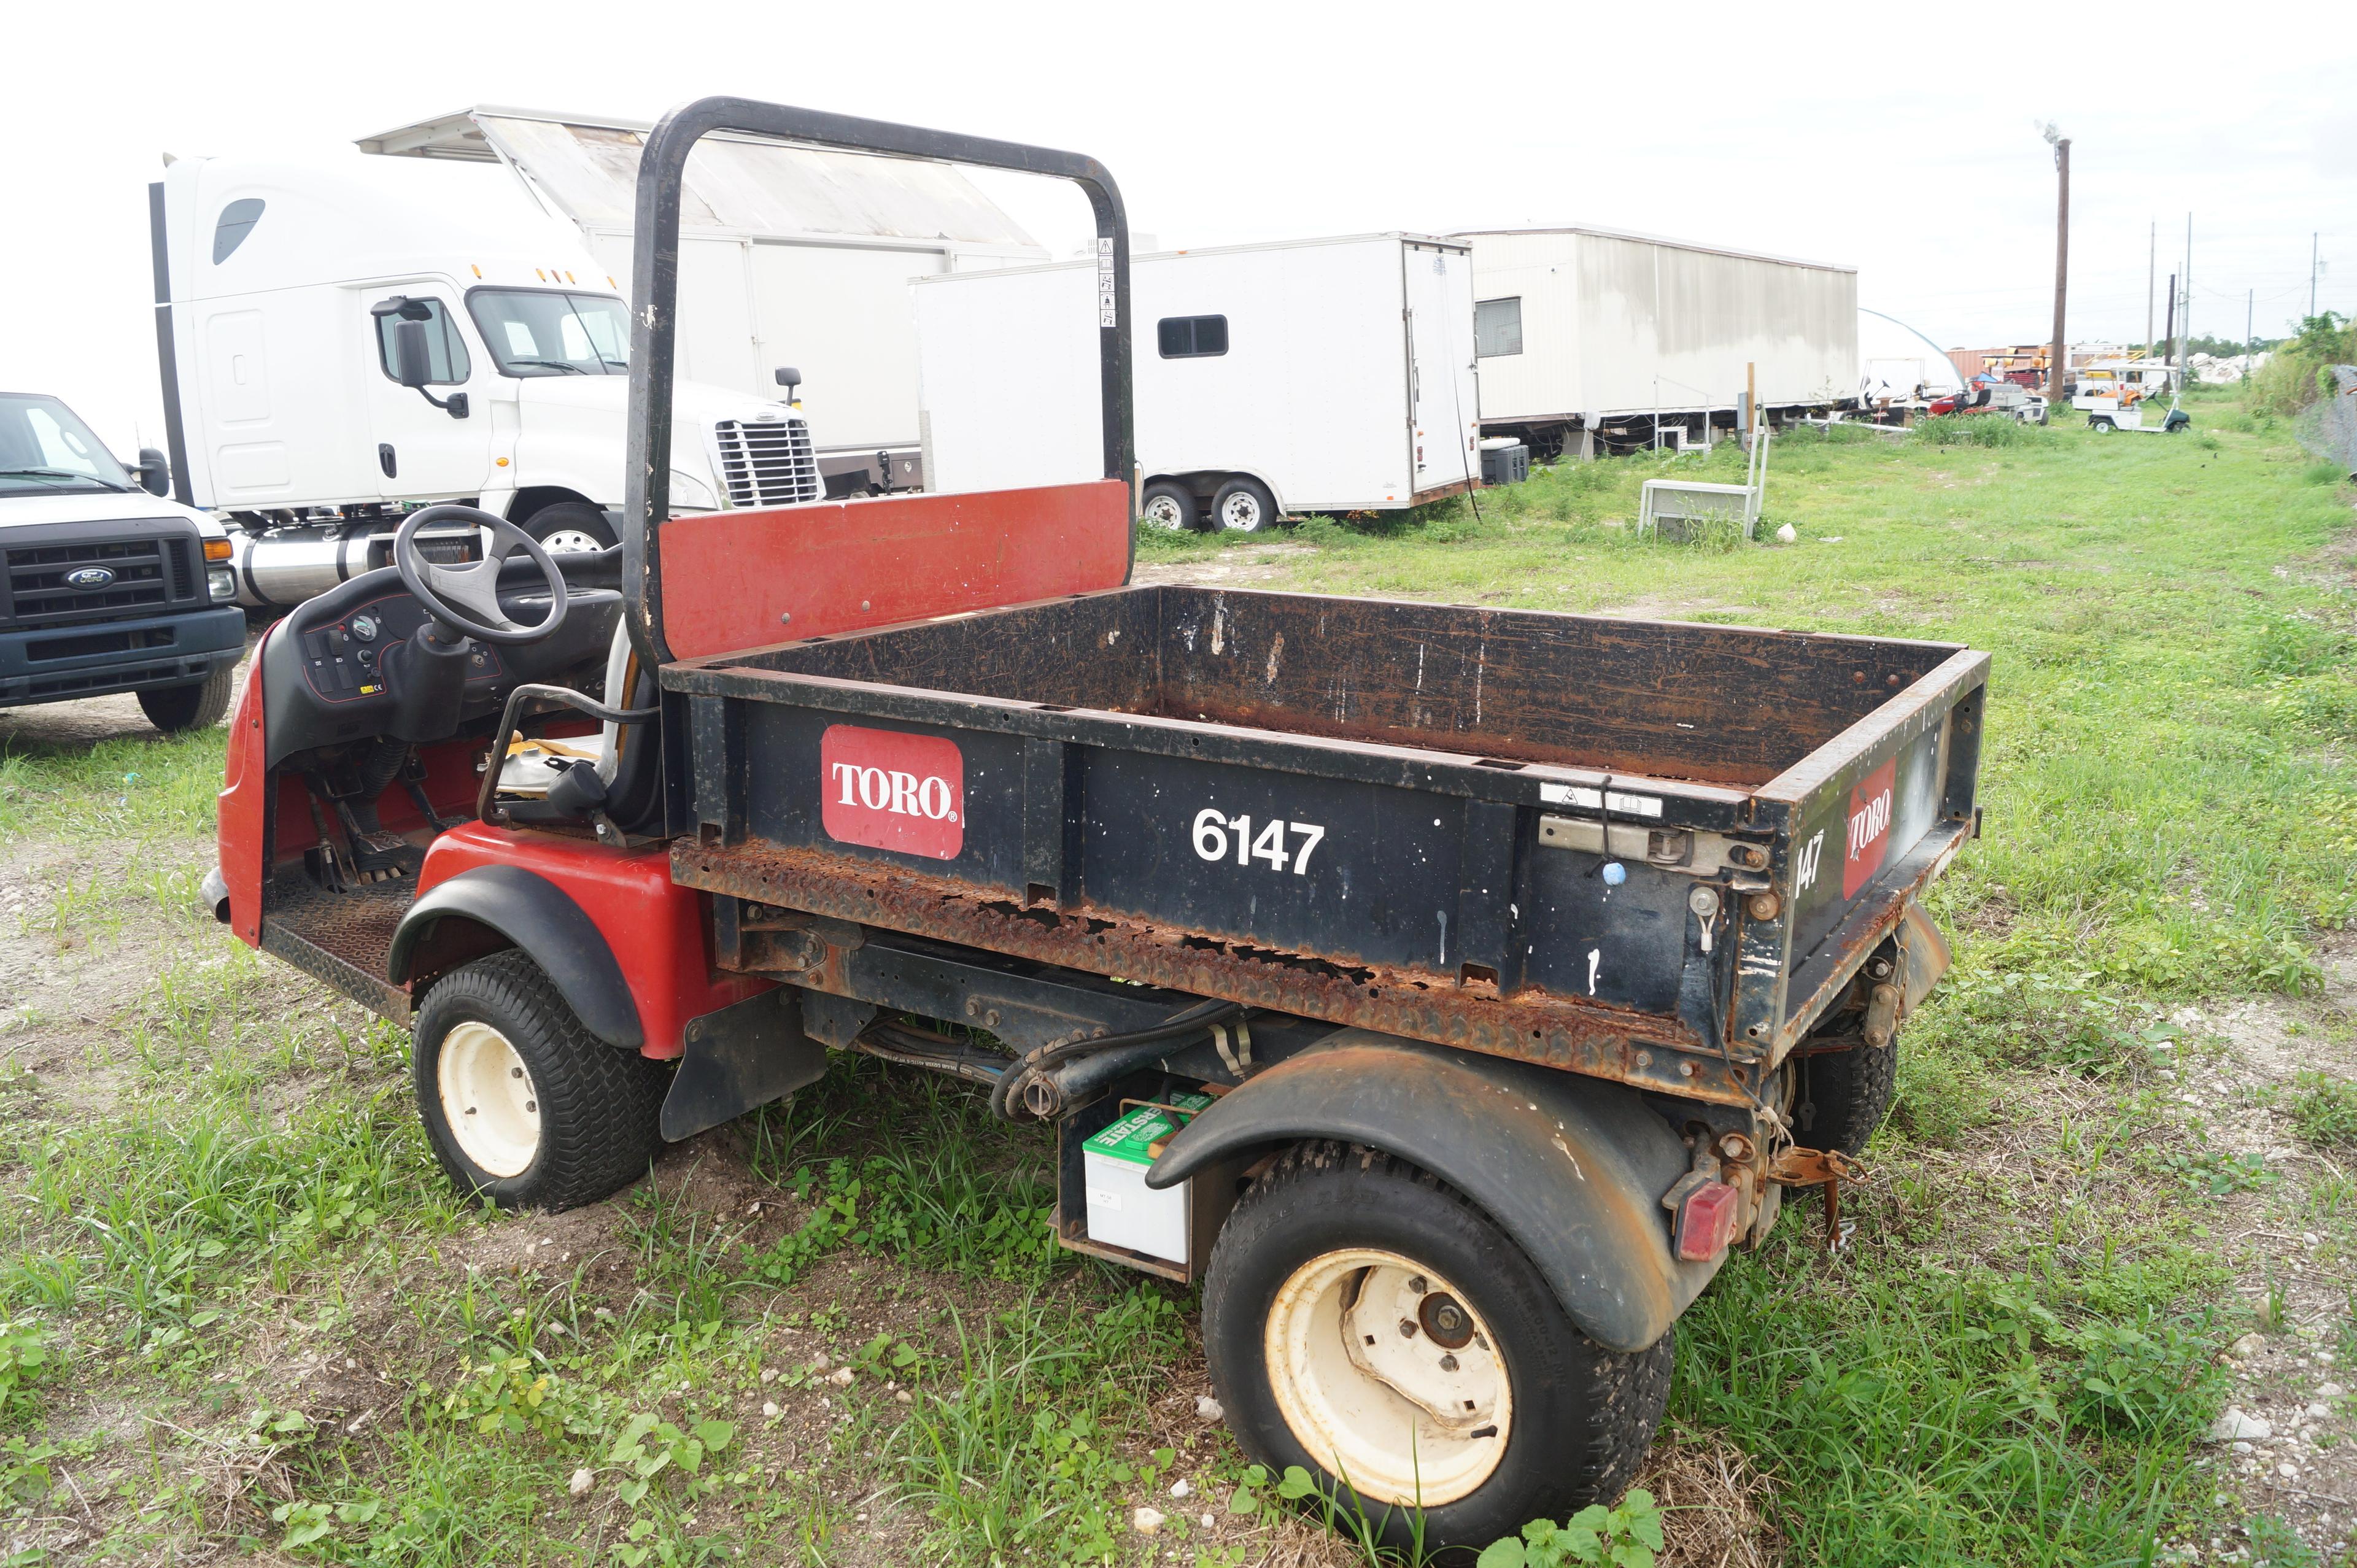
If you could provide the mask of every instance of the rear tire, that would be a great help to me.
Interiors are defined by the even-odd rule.
[[[1540,1517],[1563,1518],[1591,1502],[1617,1499],[1643,1459],[1668,1398],[1674,1331],[1641,1353],[1621,1356],[1594,1344],[1570,1321],[1530,1259],[1470,1201],[1430,1175],[1383,1153],[1332,1142],[1310,1142],[1286,1152],[1241,1199],[1214,1245],[1205,1290],[1202,1328],[1214,1386],[1241,1445],[1273,1472],[1301,1465],[1342,1508],[1353,1508],[1395,1549],[1410,1546],[1415,1500],[1422,1497],[1424,1545],[1477,1550]],[[1360,1324],[1355,1315],[1367,1306],[1383,1321]]]
[[[1174,532],[1192,531],[1199,526],[1200,510],[1196,497],[1186,487],[1167,481],[1158,481],[1146,486],[1143,493],[1140,515],[1142,520],[1157,527]]]
[[[1233,476],[1221,486],[1213,497],[1211,515],[1214,525],[1224,532],[1258,532],[1275,528],[1279,515],[1273,494],[1261,482],[1245,476]]]
[[[438,1160],[455,1185],[468,1197],[486,1197],[501,1208],[559,1210],[601,1200],[639,1179],[662,1146],[658,1115],[672,1074],[666,1066],[603,1042],[585,1029],[543,970],[521,950],[510,950],[466,965],[436,983],[417,1015],[414,1031],[413,1084],[422,1122]]]
[[[154,727],[167,735],[210,728],[220,723],[228,711],[234,677],[234,664],[224,664],[199,683],[139,691],[135,696],[144,714]]]
[[[1803,1077],[1794,1119],[1799,1144],[1860,1156],[1894,1102],[1898,1041],[1895,1036],[1889,1044],[1877,1048],[1859,1041],[1846,1049],[1812,1054],[1801,1058]]]
[[[524,531],[551,553],[587,553],[610,548],[619,539],[601,510],[584,502],[561,502],[544,508],[532,515],[522,525]]]

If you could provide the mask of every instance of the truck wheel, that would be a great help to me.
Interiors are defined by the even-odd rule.
[[[1247,476],[1234,476],[1222,484],[1213,497],[1211,514],[1216,525],[1224,530],[1242,532],[1254,532],[1274,527],[1279,516],[1275,499],[1265,486]]]
[[[520,950],[510,950],[464,966],[435,984],[416,1016],[414,1031],[413,1082],[422,1121],[437,1158],[460,1191],[512,1208],[560,1210],[603,1199],[640,1177],[662,1144],[657,1121],[671,1073],[663,1066],[590,1036],[538,965]]]
[[[592,553],[608,548],[618,542],[618,536],[599,509],[583,502],[561,502],[544,508],[532,515],[522,527],[552,553]]]
[[[1855,1156],[1862,1155],[1871,1136],[1887,1115],[1895,1097],[1897,1038],[1878,1048],[1859,1041],[1846,1049],[1811,1054],[1802,1058],[1803,1076],[1794,1121],[1799,1143]]]
[[[1632,1356],[1606,1351],[1573,1325],[1530,1260],[1479,1208],[1434,1176],[1383,1153],[1334,1142],[1297,1144],[1252,1187],[1224,1225],[1210,1260],[1203,1332],[1215,1387],[1242,1446],[1272,1470],[1300,1465],[1396,1548],[1412,1541],[1411,1514],[1421,1506],[1425,1547],[1480,1548],[1538,1517],[1559,1517],[1621,1494],[1646,1453],[1668,1397],[1674,1335]]]
[[[224,664],[199,683],[138,691],[136,697],[144,714],[157,730],[168,734],[205,729],[219,724],[228,710],[234,676],[234,665]]]
[[[1150,484],[1144,490],[1141,515],[1143,520],[1156,526],[1173,531],[1189,531],[1198,526],[1199,508],[1195,495],[1185,487],[1166,481]]]

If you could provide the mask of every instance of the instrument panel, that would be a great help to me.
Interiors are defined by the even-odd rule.
[[[428,619],[424,608],[404,590],[371,599],[337,618],[300,628],[298,636],[307,681],[319,700],[335,705],[386,695],[388,688],[384,661],[387,651],[407,640]],[[477,640],[471,644],[466,684],[468,689],[498,682],[505,672],[496,650]]]

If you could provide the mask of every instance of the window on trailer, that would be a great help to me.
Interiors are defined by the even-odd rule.
[[[1224,315],[1161,318],[1157,328],[1159,353],[1164,358],[1207,357],[1224,355],[1228,350],[1228,324]]]
[[[1523,352],[1521,300],[1519,296],[1478,302],[1476,308],[1477,359],[1517,355]]]

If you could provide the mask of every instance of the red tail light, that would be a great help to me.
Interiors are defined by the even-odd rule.
[[[1679,1207],[1675,1230],[1675,1254],[1681,1261],[1704,1262],[1717,1257],[1730,1245],[1739,1219],[1739,1193],[1733,1185],[1711,1181],[1695,1188]]]

